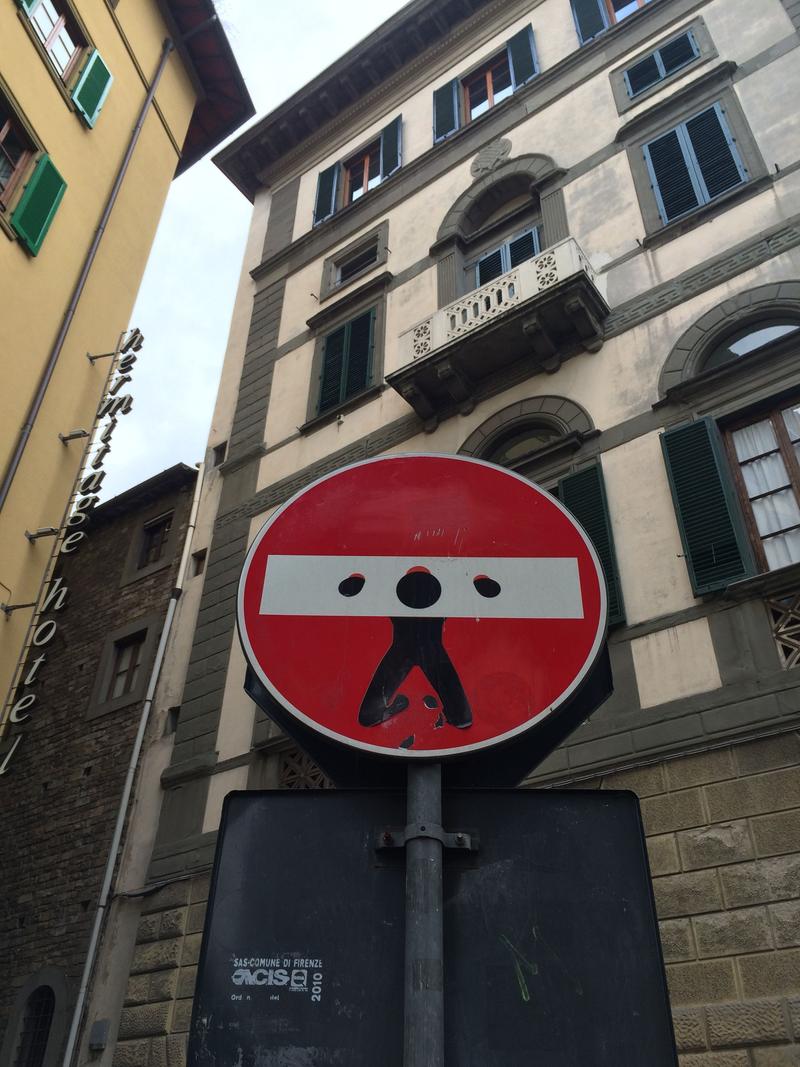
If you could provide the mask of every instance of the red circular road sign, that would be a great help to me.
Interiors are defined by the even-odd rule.
[[[606,631],[606,590],[601,565],[585,533],[557,500],[517,474],[471,458],[431,455],[395,455],[361,462],[323,477],[294,496],[268,519],[249,549],[238,591],[238,625],[246,658],[267,689],[297,720],[339,742],[379,755],[437,758],[472,752],[506,740],[536,725],[566,701],[590,670],[601,649]]]

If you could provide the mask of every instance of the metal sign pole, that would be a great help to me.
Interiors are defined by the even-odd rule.
[[[408,764],[407,787],[405,946],[405,1014],[404,1067],[444,1067],[443,935],[443,898],[442,881],[443,849],[441,817],[441,764],[412,762]]]

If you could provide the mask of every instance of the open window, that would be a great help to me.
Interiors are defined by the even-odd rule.
[[[644,7],[648,0],[571,0],[574,19],[581,43],[586,43]]]
[[[441,141],[507,98],[533,78],[539,71],[532,26],[527,26],[511,38],[502,49],[477,68],[435,90],[433,98],[434,142]]]
[[[318,176],[314,215],[314,225],[324,222],[338,211],[357,201],[400,169],[402,162],[402,116],[398,115],[381,133],[378,137],[344,160],[324,169]]]
[[[0,94],[0,210],[6,210],[16,189],[25,175],[29,172],[36,150],[36,146],[8,102]]]

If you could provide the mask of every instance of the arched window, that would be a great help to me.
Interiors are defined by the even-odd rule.
[[[790,334],[800,332],[800,324],[784,319],[765,319],[740,329],[729,335],[712,349],[702,362],[701,371],[711,370],[762,350]]]
[[[55,1007],[55,995],[51,986],[41,985],[34,990],[27,999],[14,1061],[14,1067],[42,1067],[48,1043]]]

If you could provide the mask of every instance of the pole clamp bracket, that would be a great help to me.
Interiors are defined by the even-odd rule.
[[[404,848],[410,840],[419,839],[430,839],[439,841],[444,848],[464,851],[477,852],[479,845],[478,836],[475,832],[461,831],[449,832],[444,830],[440,824],[424,824],[409,824],[404,827],[388,827],[378,832],[375,848],[379,850]]]

